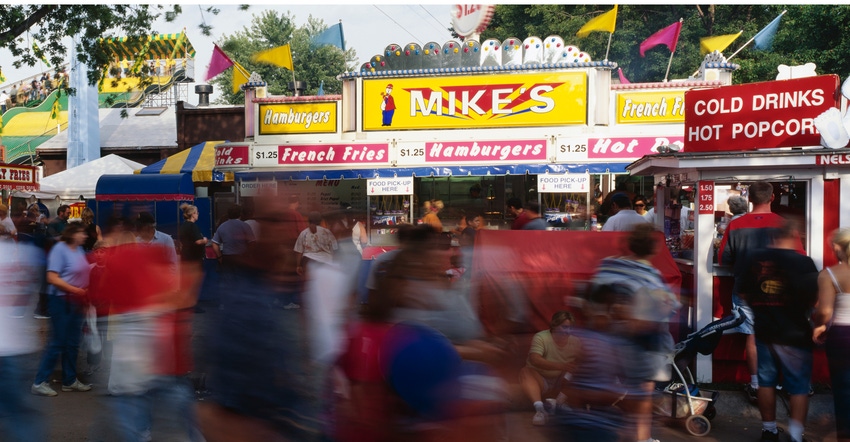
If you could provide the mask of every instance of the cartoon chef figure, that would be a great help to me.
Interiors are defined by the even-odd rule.
[[[395,106],[394,99],[391,94],[392,93],[393,85],[389,83],[386,87],[385,91],[381,93],[383,98],[381,103],[382,117],[382,126],[391,126],[393,115],[395,110]]]

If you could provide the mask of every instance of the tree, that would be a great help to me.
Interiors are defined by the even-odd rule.
[[[245,68],[249,74],[255,72],[266,82],[269,94],[276,95],[293,94],[288,90],[294,74],[289,69],[252,61],[253,54],[290,43],[296,80],[307,82],[306,95],[315,95],[323,81],[325,94],[341,94],[342,86],[336,76],[346,70],[354,70],[353,63],[357,55],[353,49],[349,49],[344,53],[335,46],[312,47],[310,41],[328,27],[322,21],[309,17],[306,26],[295,28],[294,18],[289,12],[281,14],[275,11],[268,10],[253,16],[251,24],[231,35],[222,37],[217,44],[231,59]],[[241,90],[234,94],[232,90],[232,72],[230,68],[210,81],[222,93],[216,100],[216,104],[244,104],[244,94]]]
[[[686,78],[696,71],[704,58],[700,53],[699,38],[716,35],[733,34],[743,30],[742,36],[723,52],[727,58],[786,9],[771,50],[759,51],[751,44],[729,61],[742,65],[734,76],[735,83],[775,80],[778,64],[794,65],[812,62],[818,65],[818,73],[846,75],[850,70],[850,60],[845,56],[850,50],[850,34],[843,32],[850,17],[850,5],[776,5],[768,4],[750,5],[732,4],[710,5],[633,5],[619,5],[616,30],[614,34],[608,59],[617,63],[632,82],[650,82],[663,80],[671,52],[662,46],[648,50],[645,58],[639,55],[639,44],[655,32],[683,17],[684,21],[671,68],[670,78]],[[591,55],[594,60],[603,60],[608,42],[608,33],[595,31],[582,40],[574,36],[579,28],[592,18],[611,9],[612,5],[497,5],[491,24],[481,38],[494,38],[500,41],[512,37],[522,40],[530,36],[544,38],[550,35],[560,35],[567,45],[574,45]]]
[[[18,4],[0,4],[0,47],[8,48],[15,58],[11,65],[19,69],[22,65],[33,66],[43,57],[56,67],[66,63],[68,49],[63,41],[68,37],[81,37],[77,50],[77,59],[88,66],[88,79],[90,84],[97,84],[104,70],[114,58],[102,40],[117,37],[126,37],[130,43],[156,33],[152,26],[162,15],[169,22],[174,21],[182,11],[180,5],[167,6],[152,4],[93,4],[22,5]],[[210,35],[212,27],[205,21],[198,26],[205,35]],[[208,7],[205,12],[214,15],[218,14],[218,8]],[[148,71],[143,70],[136,74],[144,80]],[[246,5],[241,5],[242,10],[248,9]]]

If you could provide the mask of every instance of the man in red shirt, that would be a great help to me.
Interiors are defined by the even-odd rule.
[[[519,198],[513,197],[506,202],[508,212],[515,217],[511,227],[512,230],[522,230],[525,225],[531,220],[528,216],[524,209],[521,201]]]
[[[771,211],[771,204],[774,199],[773,187],[768,181],[758,181],[749,186],[749,201],[753,206],[752,211],[730,222],[725,232],[718,250],[720,264],[731,266],[735,280],[732,296],[733,310],[738,310],[746,320],[736,330],[747,335],[745,351],[747,367],[752,379],[745,389],[752,403],[757,403],[757,392],[758,388],[756,343],[754,333],[754,317],[752,311],[745,301],[738,296],[738,285],[748,270],[742,265],[747,262],[750,254],[755,250],[767,248],[772,242],[774,235],[779,231],[785,220]],[[798,237],[796,250],[800,253],[806,255],[801,241]]]

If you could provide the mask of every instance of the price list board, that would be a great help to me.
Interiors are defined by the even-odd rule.
[[[703,180],[698,182],[698,192],[697,196],[698,200],[698,215],[714,215],[715,211],[715,181]]]

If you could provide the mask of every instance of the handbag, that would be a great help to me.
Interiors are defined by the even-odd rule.
[[[89,305],[86,309],[85,325],[85,329],[83,337],[83,342],[88,352],[92,354],[100,353],[102,349],[102,344],[97,327],[97,314],[96,309],[93,305]]]

